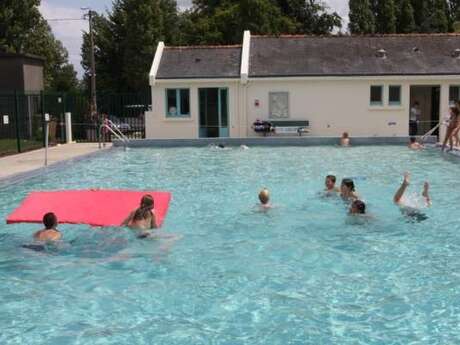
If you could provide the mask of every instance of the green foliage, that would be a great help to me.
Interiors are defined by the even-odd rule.
[[[397,28],[398,33],[408,33],[415,32],[416,28],[414,16],[414,10],[410,0],[400,0],[399,7],[398,15]]]
[[[71,91],[77,88],[78,82],[73,66],[68,61],[68,53],[60,41],[56,40],[48,24],[42,17],[38,9],[40,2],[39,0],[3,0],[0,9],[0,48],[8,52],[33,54],[45,58],[44,76],[45,78],[45,88],[48,90]]]
[[[375,18],[369,0],[349,0],[349,18],[350,20],[349,25],[349,29],[352,34],[369,34],[375,32]]]
[[[396,9],[395,5],[394,0],[377,0],[375,9],[376,27],[376,31],[379,33],[396,33],[396,24],[397,20],[396,15]]]

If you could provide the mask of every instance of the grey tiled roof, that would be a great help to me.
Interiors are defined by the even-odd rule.
[[[157,75],[157,79],[176,79],[199,78],[239,78],[240,74],[241,52],[241,46],[205,46],[201,47],[166,47],[163,54],[159,67]]]
[[[460,59],[452,57],[453,50],[460,49],[460,35],[451,34],[425,35],[414,35],[353,36],[284,36],[278,37],[252,36],[251,41],[249,73],[250,77],[307,76],[317,76],[416,75],[433,75],[460,74]],[[376,56],[379,49],[385,49],[387,58],[383,59]]]

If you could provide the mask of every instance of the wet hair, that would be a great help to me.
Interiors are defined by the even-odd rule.
[[[416,141],[416,138],[412,136],[410,138],[410,142],[413,143],[417,142]]]
[[[225,148],[225,145],[223,144],[219,144],[218,147],[221,148]]]
[[[260,202],[264,205],[268,203],[270,198],[268,189],[265,188],[261,190],[259,194],[259,198]]]
[[[138,208],[135,212],[133,217],[133,221],[141,221],[148,218],[150,215],[150,210],[146,208]]]
[[[43,223],[46,229],[50,230],[51,229],[55,228],[57,225],[57,218],[55,214],[51,212],[50,213],[46,213],[43,218]]]
[[[348,132],[344,132],[342,135],[342,138],[346,139],[346,138],[350,137],[349,136]]]
[[[456,107],[451,107],[450,109],[452,113],[456,116],[458,116],[460,113],[459,109]]]
[[[141,200],[140,207],[142,209],[152,210],[154,207],[154,199],[151,195],[147,194],[148,195],[144,195]]]
[[[355,191],[355,186],[353,180],[348,178],[344,178],[341,183],[341,185],[344,185],[348,187],[351,191]]]
[[[336,176],[332,175],[327,175],[326,178],[326,180],[331,180],[334,184],[336,181]]]
[[[366,206],[364,202],[360,200],[354,200],[351,207],[356,209],[358,214],[365,214],[366,210]]]

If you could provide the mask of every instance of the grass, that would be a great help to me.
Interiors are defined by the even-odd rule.
[[[17,148],[17,143],[16,139],[0,139],[0,156],[4,156],[18,153]],[[21,152],[29,151],[43,147],[43,143],[41,141],[31,140],[25,140],[22,139],[20,140]]]

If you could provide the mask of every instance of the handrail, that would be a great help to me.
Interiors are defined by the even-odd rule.
[[[422,141],[427,137],[429,136],[440,127],[441,123],[440,121],[436,126],[431,129],[419,139]]]
[[[102,134],[102,129],[106,129],[111,132],[114,136],[124,144],[125,150],[130,141],[115,125],[111,120],[107,120],[107,123],[103,123],[99,128],[99,149],[103,148],[102,147],[102,143],[105,147],[105,138]]]

